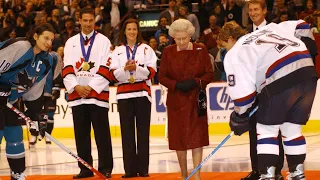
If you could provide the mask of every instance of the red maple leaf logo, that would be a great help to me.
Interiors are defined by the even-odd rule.
[[[79,69],[84,61],[84,59],[82,58],[80,58],[80,61],[76,62],[76,68]]]

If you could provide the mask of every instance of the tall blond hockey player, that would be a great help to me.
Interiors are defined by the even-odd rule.
[[[314,42],[309,25],[300,19],[299,21],[289,21],[278,24],[271,23],[257,31],[246,35],[242,28],[234,22],[230,22],[224,25],[218,37],[222,40],[228,51],[225,58],[224,65],[227,76],[229,93],[235,104],[235,109],[230,118],[230,126],[236,135],[240,135],[249,130],[249,113],[257,104],[259,107],[257,114],[257,139],[258,165],[261,175],[259,180],[275,180],[275,165],[277,164],[279,152],[279,145],[277,139],[279,129],[283,137],[284,150],[287,158],[290,174],[288,178],[292,180],[304,180],[304,162],[306,155],[306,142],[304,137],[301,132],[302,126],[306,124],[308,120],[312,106],[316,90],[317,82],[317,74],[312,59],[315,55],[312,49],[314,45],[309,46]],[[257,97],[260,102],[255,102]]]

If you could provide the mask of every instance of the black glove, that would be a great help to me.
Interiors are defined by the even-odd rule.
[[[7,107],[6,105],[8,100],[9,94],[10,96],[11,88],[8,86],[0,86],[0,109],[3,109]]]
[[[230,116],[230,120],[229,125],[231,129],[234,133],[234,134],[239,136],[246,132],[250,130],[249,118],[249,114],[247,113],[243,113],[245,114],[240,115],[234,111],[233,111]]]
[[[193,88],[197,86],[197,82],[193,79],[189,79],[191,80],[186,80],[181,82],[177,82],[175,86],[175,90],[176,89],[183,92],[187,92],[191,90]]]
[[[52,90],[52,99],[55,100],[59,98],[60,96],[60,90]]]
[[[40,142],[45,136],[45,134],[47,127],[47,122],[48,118],[47,114],[43,114],[45,115],[42,115],[42,119],[40,119],[39,123],[38,121],[39,125],[39,134],[38,138]]]

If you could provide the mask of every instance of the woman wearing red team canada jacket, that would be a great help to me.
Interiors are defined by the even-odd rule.
[[[116,99],[117,98],[120,117],[121,132],[122,136],[123,158],[125,173],[122,178],[136,177],[139,173],[139,177],[148,177],[149,157],[149,137],[150,127],[151,105],[151,80],[154,76],[156,71],[156,64],[157,58],[152,48],[146,44],[142,43],[142,37],[139,28],[138,22],[134,19],[129,19],[125,21],[120,33],[120,40],[123,44],[114,50],[112,56],[112,60],[110,66],[112,80],[118,83]],[[135,141],[135,129],[137,129],[137,145]]]

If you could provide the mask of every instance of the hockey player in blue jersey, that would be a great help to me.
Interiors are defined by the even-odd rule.
[[[63,85],[61,74],[62,69],[61,64],[62,64],[62,60],[61,56],[57,53],[53,51],[52,50],[49,54],[52,56],[53,60],[53,64],[52,69],[48,75],[46,79],[45,87],[44,88],[44,105],[41,114],[47,123],[46,130],[47,133],[51,134],[53,130],[54,124],[54,115],[56,108],[56,102],[57,100],[60,96],[60,89]],[[31,136],[30,144],[32,148],[36,143],[37,141],[37,136],[35,136],[31,135]],[[46,144],[51,144],[51,140],[46,138],[45,140]]]
[[[0,43],[0,115],[0,144],[3,137],[6,139],[6,155],[11,171],[11,180],[25,180],[25,151],[23,141],[21,122],[17,115],[6,106],[7,102],[16,105],[18,98],[22,97],[28,110],[24,113],[31,119],[38,122],[32,124],[30,131],[32,135],[39,136],[40,138],[44,136],[45,124],[39,116],[41,110],[43,105],[43,90],[46,78],[46,76],[50,73],[52,65],[52,56],[48,54],[47,50],[51,47],[55,31],[50,24],[42,24],[37,26],[28,33],[27,38],[22,38],[10,39]]]
[[[302,132],[302,125],[306,124],[309,118],[315,95],[318,77],[312,59],[316,55],[314,38],[310,30],[310,26],[302,20],[296,21],[288,21],[277,24],[271,23],[252,33],[246,35],[242,28],[234,22],[229,22],[224,25],[220,32],[219,37],[228,51],[225,58],[224,65],[227,76],[229,96],[234,100],[235,109],[231,115],[229,125],[236,135],[240,135],[250,129],[249,118],[249,114],[257,103],[259,108],[257,112],[257,143],[258,167],[261,175],[259,180],[275,180],[275,171],[279,156],[279,142],[277,138],[280,129],[283,139],[283,144],[289,168],[288,180],[305,180],[304,167],[304,163],[306,155],[306,142]],[[258,97],[259,102],[254,103]]]

